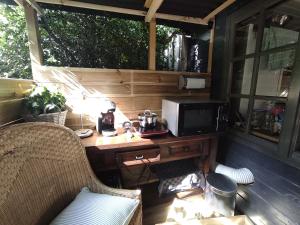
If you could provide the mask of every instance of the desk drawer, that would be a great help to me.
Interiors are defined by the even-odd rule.
[[[166,146],[167,151],[168,153],[168,157],[181,157],[194,156],[198,155],[201,156],[205,156],[209,154],[209,141],[194,141],[190,142],[183,142],[171,143]]]
[[[148,164],[159,161],[160,159],[160,149],[158,148],[154,148],[156,149],[148,149],[136,151],[132,151],[128,152],[117,153],[116,157],[118,165],[121,166],[133,166],[145,164]]]

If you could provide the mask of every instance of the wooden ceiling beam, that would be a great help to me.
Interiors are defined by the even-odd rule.
[[[203,17],[203,21],[207,23],[211,20],[219,13],[235,2],[237,0],[227,0],[214,10],[208,14],[204,19]]]
[[[142,10],[138,10],[123,8],[95,4],[82,2],[71,0],[36,0],[37,2],[51,4],[61,5],[73,7],[90,9],[102,11],[106,11],[110,12],[126,14],[139,16],[143,16],[143,17],[147,15],[147,12]],[[155,17],[161,19],[176,21],[196,24],[207,25],[207,23],[203,21],[203,19],[195,17],[190,17],[174,15],[161,13],[156,13]]]
[[[154,17],[155,19],[155,14],[157,10],[158,10],[161,5],[163,1],[164,0],[153,0],[151,3],[151,4],[148,10],[147,14],[145,18],[145,22],[150,22]]]

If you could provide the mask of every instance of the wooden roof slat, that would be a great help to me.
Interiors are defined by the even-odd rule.
[[[216,15],[232,4],[237,0],[228,0],[226,1],[218,7],[211,12],[204,18],[202,19],[206,22],[208,22],[216,16],[214,15]]]

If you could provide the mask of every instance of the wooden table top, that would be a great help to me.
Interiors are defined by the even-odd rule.
[[[217,136],[215,135],[199,135],[180,137],[176,137],[170,134],[165,135],[157,137],[147,138],[141,138],[138,133],[132,132],[133,135],[131,136],[125,133],[124,133],[123,129],[117,129],[118,135],[113,137],[104,137],[100,134],[94,131],[93,135],[87,138],[81,139],[83,146],[87,148],[95,148],[95,147],[99,150],[110,150],[123,148],[142,147],[149,147],[176,141],[191,140],[196,139],[198,140],[202,138],[207,139],[208,137]]]
[[[104,149],[117,148],[136,146],[150,145],[155,144],[149,139],[142,138],[136,133],[132,133],[133,135],[131,136],[125,133],[123,133],[121,129],[118,130],[118,135],[111,137],[105,137],[95,131],[94,132],[92,136],[82,139],[81,140],[82,144],[87,148],[92,147],[96,147],[101,150],[101,149],[106,150]]]

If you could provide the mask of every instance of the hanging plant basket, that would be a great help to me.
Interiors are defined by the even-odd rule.
[[[26,113],[23,117],[26,122],[51,122],[63,125],[65,124],[66,116],[68,111],[67,111],[65,103],[66,101],[65,97],[59,92],[51,92],[45,87],[35,87],[30,94],[30,95],[25,98]]]
[[[64,110],[66,111],[51,113],[46,113],[40,114],[36,116],[32,115],[28,115],[24,116],[25,121],[28,122],[51,122],[56,123],[61,125],[65,125],[66,116],[68,111],[69,110]]]

